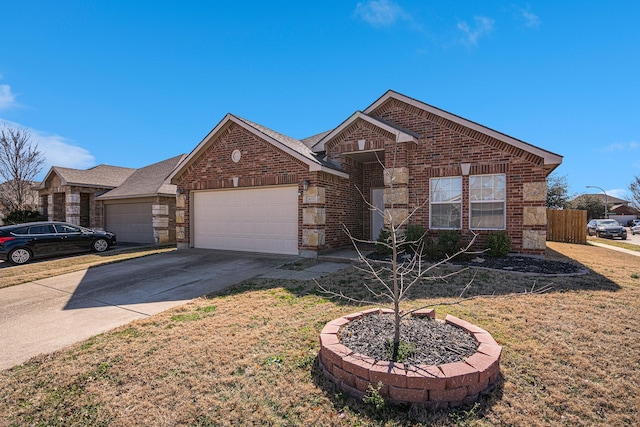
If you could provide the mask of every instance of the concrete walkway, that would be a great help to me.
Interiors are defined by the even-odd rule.
[[[640,257],[640,251],[635,251],[615,246],[597,242],[592,241],[588,241],[588,244],[595,246],[596,246],[621,252]]]

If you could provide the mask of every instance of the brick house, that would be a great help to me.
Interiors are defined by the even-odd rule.
[[[40,201],[39,209],[49,220],[66,222],[91,228],[106,229],[116,233],[119,242],[158,244],[175,243],[175,214],[176,186],[166,183],[166,178],[185,155],[181,155],[138,169],[125,168],[107,165],[101,165],[85,170],[57,167],[52,167],[39,187]]]
[[[458,230],[469,239],[472,230],[479,235],[479,244],[493,231],[505,229],[512,239],[512,251],[540,256],[546,248],[546,177],[563,161],[560,156],[393,91],[389,91],[363,111],[357,111],[333,130],[302,140],[296,140],[229,113],[172,172],[169,180],[178,186],[176,221],[178,246],[293,254],[314,257],[321,251],[352,245],[344,229],[358,239],[376,239],[385,219],[368,205],[381,209],[388,218],[403,218],[420,206],[409,222],[423,225],[432,234],[451,229]]]

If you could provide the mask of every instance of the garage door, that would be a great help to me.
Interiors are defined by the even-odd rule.
[[[201,248],[231,250],[269,253],[298,254],[298,196],[297,187],[278,187],[255,189],[211,191],[194,193],[193,219],[194,247]]]
[[[154,243],[152,216],[152,203],[124,203],[122,204],[109,204],[105,205],[105,230],[116,233],[117,241],[122,242],[149,243]]]

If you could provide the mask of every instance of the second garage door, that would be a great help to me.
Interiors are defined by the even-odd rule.
[[[152,203],[119,203],[115,204],[105,204],[105,229],[115,233],[118,242],[154,243],[152,215]]]
[[[230,250],[298,255],[298,190],[296,186],[253,189],[208,191],[194,193],[193,206],[193,228],[194,247],[199,248]]]

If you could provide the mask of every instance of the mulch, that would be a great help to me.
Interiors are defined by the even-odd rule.
[[[469,261],[459,261],[453,260],[452,264],[486,268],[497,270],[546,275],[558,275],[577,274],[584,271],[584,267],[574,264],[565,262],[533,257],[519,256],[509,256],[505,257],[482,257],[475,258]]]
[[[381,314],[373,314],[351,321],[340,329],[339,336],[342,344],[355,352],[372,358],[378,361],[384,361],[393,360],[412,365],[438,365],[460,361],[474,354],[477,350],[478,344],[474,337],[465,331],[454,326],[428,318],[405,317],[402,321],[400,331],[400,339],[402,344],[398,353],[402,357],[393,359],[393,348],[394,320],[393,315]]]
[[[470,260],[460,259],[454,259],[450,261],[451,264],[464,266],[484,268],[513,272],[546,275],[567,275],[580,274],[586,270],[583,266],[570,263],[529,256],[510,255],[505,257],[497,257],[479,256]],[[391,258],[387,255],[382,255],[374,252],[366,257],[374,261],[389,261]],[[399,257],[399,261],[407,261],[411,257],[405,254]]]

